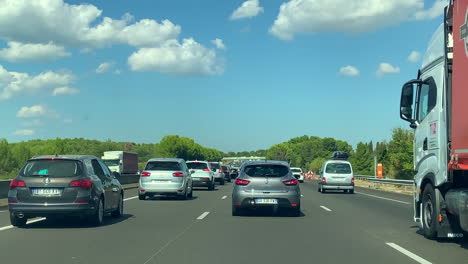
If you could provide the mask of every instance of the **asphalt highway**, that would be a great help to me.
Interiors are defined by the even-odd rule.
[[[411,197],[402,195],[358,188],[355,194],[336,192],[322,194],[317,192],[317,185],[311,182],[301,183],[302,199],[302,217],[291,217],[281,212],[261,211],[245,216],[231,217],[231,184],[220,186],[214,191],[196,189],[192,200],[183,201],[161,198],[143,201],[138,200],[136,189],[126,190],[125,213],[124,217],[117,219],[106,217],[104,226],[91,227],[78,218],[61,219],[54,221],[40,218],[30,219],[26,228],[15,228],[10,225],[7,209],[0,209],[0,252],[2,263],[52,264],[77,263],[198,263],[202,264],[217,263],[358,263],[468,263],[468,242],[451,240],[439,241],[428,240],[421,235],[412,219]]]

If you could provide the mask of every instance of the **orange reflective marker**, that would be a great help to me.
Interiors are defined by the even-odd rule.
[[[378,163],[377,168],[377,172],[378,174],[377,173],[378,178],[383,178],[383,167],[381,163]]]

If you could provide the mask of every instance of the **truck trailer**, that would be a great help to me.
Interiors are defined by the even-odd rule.
[[[129,174],[133,174],[131,175],[137,174],[138,168],[138,154],[136,153],[121,151],[107,151],[103,153],[102,160],[109,168],[112,172],[116,172],[122,175]]]

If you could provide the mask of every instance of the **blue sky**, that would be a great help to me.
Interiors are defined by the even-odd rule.
[[[16,0],[3,0],[0,9],[0,115],[2,122],[0,137],[13,142],[34,139],[75,137],[143,143],[158,142],[164,135],[175,134],[190,137],[203,145],[226,151],[236,151],[262,149],[297,136],[308,135],[338,138],[349,142],[389,140],[393,127],[407,127],[399,118],[398,108],[401,84],[415,77],[420,64],[418,53],[422,56],[432,33],[441,22],[443,1],[403,0],[258,0],[198,0],[80,1],[44,0],[21,3]],[[215,45],[214,39],[220,39],[225,47]]]

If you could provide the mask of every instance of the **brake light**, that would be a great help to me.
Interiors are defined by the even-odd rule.
[[[219,173],[223,173],[221,169],[218,170]]]
[[[230,173],[230,170],[227,170],[226,173]]]
[[[14,189],[18,187],[26,187],[26,183],[22,180],[19,180],[15,179],[11,181],[10,184],[9,188],[10,190]]]
[[[326,183],[326,178],[324,177],[322,177],[322,183]]]
[[[245,186],[249,184],[251,182],[248,180],[240,179],[236,179],[235,184],[238,185]]]
[[[283,183],[288,186],[293,186],[298,184],[298,181],[295,179],[291,179],[293,180],[284,180]]]
[[[76,200],[75,203],[84,204],[88,203],[88,201],[84,200]]]
[[[175,177],[184,177],[184,173],[182,172],[174,172],[173,175]]]
[[[351,181],[351,183],[355,184],[354,183],[354,178],[352,178]]]
[[[152,174],[149,172],[142,172],[140,176],[144,177],[148,177]]]
[[[92,186],[92,181],[88,179],[78,179],[80,180],[75,180],[70,182],[69,187],[78,187],[82,189],[87,190],[91,188]]]
[[[209,168],[205,168],[205,169],[202,170],[204,171],[210,171],[210,169]]]

